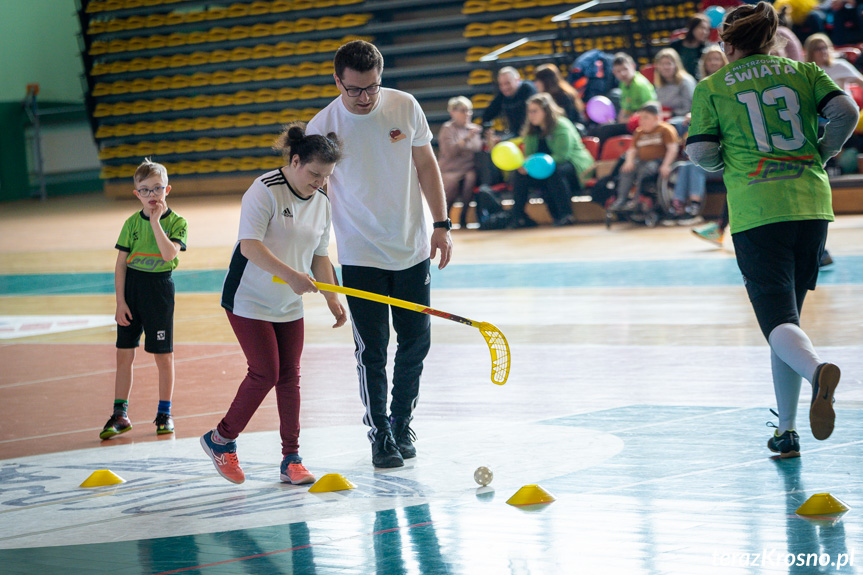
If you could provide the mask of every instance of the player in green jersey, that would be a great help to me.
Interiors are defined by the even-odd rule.
[[[173,335],[174,285],[171,273],[178,264],[178,253],[186,249],[187,233],[187,221],[168,208],[166,199],[171,189],[165,167],[147,159],[137,169],[134,176],[135,194],[144,208],[126,220],[115,247],[119,251],[115,267],[117,339],[117,370],[115,380],[115,396],[113,414],[100,433],[100,438],[104,440],[129,431],[132,425],[127,413],[132,384],[132,366],[141,335],[145,333],[145,351],[154,355],[159,374],[159,404],[155,421],[157,434],[170,434],[175,429],[171,415],[171,404],[174,382]]]
[[[815,439],[827,439],[834,428],[833,396],[841,375],[838,366],[822,361],[805,332],[799,328],[799,318],[806,292],[815,288],[819,261],[826,239],[828,222],[833,220],[830,185],[823,165],[840,150],[858,122],[856,104],[817,66],[768,55],[774,45],[778,18],[772,5],[761,1],[756,5],[742,5],[727,13],[720,35],[729,64],[698,84],[694,96],[692,118],[686,150],[692,161],[712,172],[724,168],[732,238],[747,292],[760,326],[769,343],[779,423],[767,446],[782,457],[799,457],[799,437],[795,429],[797,405],[803,377],[811,382],[813,390],[809,422]],[[819,115],[829,120],[822,138],[817,137]]]

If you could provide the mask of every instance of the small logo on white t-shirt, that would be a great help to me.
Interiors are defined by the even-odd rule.
[[[396,128],[392,128],[389,132],[390,142],[395,143],[407,137],[404,133],[402,133],[400,129]]]
[[[293,217],[293,215],[290,210],[289,207],[287,207],[282,211],[283,216],[291,218]]]

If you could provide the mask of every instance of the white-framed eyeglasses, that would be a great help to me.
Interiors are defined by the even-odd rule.
[[[135,190],[143,197],[148,197],[153,196],[158,197],[162,195],[166,189],[165,186],[158,186],[152,189],[146,188],[140,188]]]

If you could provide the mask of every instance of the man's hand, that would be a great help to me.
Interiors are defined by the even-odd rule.
[[[440,259],[438,269],[444,269],[450,260],[452,253],[452,244],[450,232],[442,228],[435,228],[431,237],[431,250],[430,255],[431,259],[435,259],[438,249],[440,249]]]
[[[327,293],[325,296],[327,304],[336,321],[336,323],[331,327],[336,328],[343,326],[346,323],[347,315],[336,294]]]

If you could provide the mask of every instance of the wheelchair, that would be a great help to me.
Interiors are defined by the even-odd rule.
[[[677,161],[672,164],[669,176],[664,178],[658,174],[643,181],[641,189],[637,191],[634,204],[628,209],[621,209],[613,212],[608,209],[615,197],[613,193],[605,203],[606,212],[605,219],[606,228],[610,228],[615,221],[629,221],[643,224],[648,227],[653,228],[664,219],[677,217],[672,207],[675,193],[674,192],[680,168],[690,162],[684,161]],[[699,204],[692,204],[684,206],[686,217],[693,218],[700,216],[703,209],[704,201]],[[622,162],[615,166],[614,173],[615,179]]]

